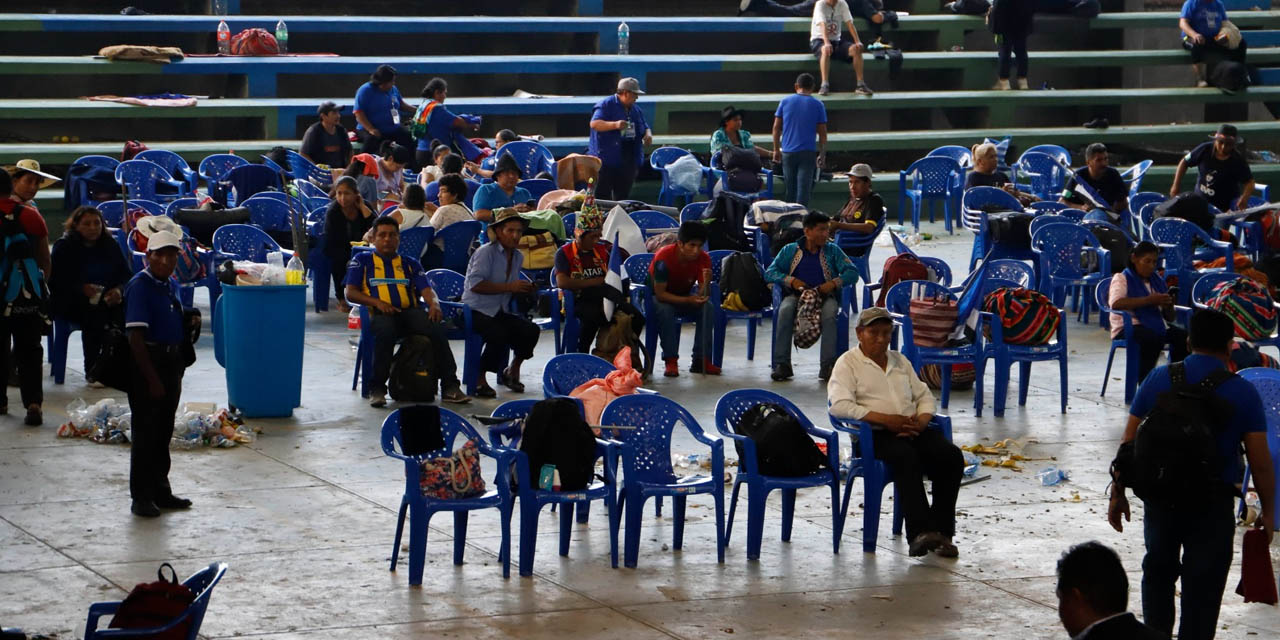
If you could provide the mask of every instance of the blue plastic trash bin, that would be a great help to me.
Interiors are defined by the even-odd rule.
[[[306,286],[225,286],[214,316],[215,355],[219,364],[225,368],[229,403],[247,417],[289,417],[294,408],[301,406],[301,394],[306,301]]]

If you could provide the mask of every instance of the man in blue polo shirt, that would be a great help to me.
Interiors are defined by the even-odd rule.
[[[1222,484],[1207,488],[1204,498],[1185,497],[1172,503],[1144,499],[1144,535],[1146,550],[1141,588],[1144,622],[1168,637],[1173,631],[1175,583],[1181,578],[1181,615],[1178,638],[1197,639],[1213,638],[1233,552],[1235,534],[1234,487],[1240,482],[1239,449],[1243,442],[1255,486],[1265,508],[1257,523],[1271,536],[1274,477],[1266,437],[1266,421],[1262,402],[1253,385],[1233,374],[1215,388],[1214,394],[1230,407],[1229,415],[1219,420],[1214,434]],[[1156,368],[1146,378],[1133,401],[1122,442],[1134,441],[1144,418],[1156,408],[1159,397],[1173,389],[1173,375],[1180,374],[1188,384],[1196,384],[1227,365],[1235,328],[1229,316],[1213,310],[1199,310],[1191,317],[1188,343],[1193,353],[1182,362]],[[1117,476],[1113,484],[1108,514],[1110,524],[1119,532],[1130,515],[1124,487]]]
[[[171,277],[177,264],[180,238],[170,231],[158,231],[149,238],[146,268],[134,275],[125,288],[125,326],[135,368],[128,395],[131,417],[130,490],[132,500],[131,511],[139,517],[157,517],[162,509],[186,509],[192,501],[174,496],[168,478],[170,467],[169,444],[174,428],[175,414],[179,404],[184,371],[187,364],[182,353],[182,345],[186,339],[177,281]]]
[[[811,95],[815,88],[815,79],[811,74],[801,73],[796,80],[794,94],[783,99],[776,110],[773,128],[774,162],[782,162],[787,194],[790,202],[808,205],[817,170],[825,164],[825,147],[827,140],[827,115],[824,105]]]
[[[370,381],[370,406],[383,408],[386,404],[386,388],[395,342],[409,335],[426,336],[431,341],[433,373],[439,378],[442,401],[459,404],[469,402],[470,398],[461,391],[456,372],[456,365],[443,324],[442,310],[420,264],[415,258],[398,255],[400,238],[399,223],[391,216],[381,216],[373,223],[373,252],[357,252],[348,265],[345,286],[345,299],[368,307],[374,336],[373,371]],[[427,310],[418,305],[419,298],[427,304]]]
[[[359,88],[355,96],[353,109],[357,124],[357,134],[363,142],[362,153],[379,154],[383,140],[391,140],[403,146],[412,148],[416,145],[408,130],[401,123],[403,111],[412,114],[412,109],[406,106],[395,84],[397,72],[394,67],[384,64],[378,66],[367,82]]]
[[[639,96],[644,94],[635,78],[626,77],[618,82],[616,93],[598,102],[594,107],[589,126],[590,130],[588,154],[600,158],[601,165],[596,186],[596,197],[605,200],[624,200],[629,198],[632,186],[643,158],[643,147],[652,143],[652,137],[642,111],[635,106]]]

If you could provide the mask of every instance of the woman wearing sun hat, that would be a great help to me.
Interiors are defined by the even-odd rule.
[[[48,187],[61,180],[57,177],[42,171],[39,162],[33,159],[21,159],[16,164],[4,167],[12,178],[12,198],[22,204],[36,208],[34,199],[38,191]]]
[[[732,147],[753,150],[763,159],[769,159],[770,151],[753,144],[751,134],[742,127],[744,112],[731,105],[722,109],[719,128],[711,135],[710,146],[710,151],[713,156],[721,152],[724,147]]]

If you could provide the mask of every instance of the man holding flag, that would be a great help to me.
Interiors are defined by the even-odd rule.
[[[638,336],[644,327],[644,318],[626,299],[622,265],[629,254],[616,244],[602,241],[603,216],[595,209],[581,211],[576,220],[574,241],[561,246],[555,257],[555,270],[556,286],[573,294],[574,314],[579,322],[576,351],[588,353],[600,329],[612,324],[615,309],[630,315],[633,332]]]
[[[1086,166],[1076,170],[1068,180],[1060,201],[1070,206],[1087,212],[1085,220],[1095,220],[1118,224],[1127,208],[1128,187],[1117,170],[1109,166],[1109,155],[1106,146],[1101,143],[1092,143],[1086,149]]]

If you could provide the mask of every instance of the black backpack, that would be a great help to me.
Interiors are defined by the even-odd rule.
[[[726,297],[731,293],[737,293],[743,305],[748,309],[754,311],[768,307],[772,298],[758,262],[753,254],[745,252],[736,252],[722,259],[720,284],[721,294]]]
[[[783,407],[775,403],[760,403],[745,411],[734,429],[738,434],[748,436],[756,445],[757,462],[759,473],[770,476],[793,477],[805,476],[829,467],[828,459],[822,453],[798,420]],[[745,457],[743,443],[735,442],[740,460]]]
[[[1214,226],[1214,216],[1210,213],[1208,200],[1200,192],[1192,190],[1180,193],[1157,205],[1154,210],[1153,219],[1169,217],[1184,219],[1195,224],[1207,232],[1212,233]]]
[[[1247,89],[1250,83],[1248,67],[1243,63],[1231,60],[1222,60],[1215,64],[1209,74],[1209,84],[1228,93],[1233,93]]]
[[[1121,446],[1115,465],[1121,481],[1145,501],[1162,504],[1195,503],[1229,488],[1221,477],[1221,465],[1215,440],[1218,425],[1231,419],[1232,405],[1214,392],[1222,383],[1236,376],[1225,369],[1214,370],[1197,384],[1186,382],[1184,363],[1169,364],[1171,388],[1158,396],[1154,408],[1140,423],[1135,439]]]
[[[1111,268],[1112,275],[1124,271],[1129,262],[1129,258],[1132,246],[1128,237],[1124,232],[1118,229],[1097,225],[1091,225],[1090,229],[1094,236],[1098,239],[1101,246],[1110,252]]]
[[[1031,240],[1030,231],[1030,223],[1035,214],[1005,211],[988,215],[988,225],[993,241],[1009,249],[1030,249]]]
[[[762,166],[759,156],[754,149],[745,149],[729,146],[725,146],[721,152],[721,165],[725,171],[725,187],[734,192],[747,193],[754,193],[760,190],[762,180],[759,176]]]
[[[706,244],[708,250],[720,250],[749,251],[752,247],[744,232],[744,221],[752,203],[744,197],[730,192],[721,191],[711,203],[704,214],[704,219],[708,227],[708,240]]]
[[[529,457],[530,486],[537,488],[541,470],[544,465],[553,465],[559,473],[561,491],[575,491],[587,488],[593,478],[596,455],[596,442],[594,434],[580,414],[578,405],[574,400],[564,397],[555,397],[538,401],[531,409],[524,423],[519,449]]]
[[[803,222],[805,214],[799,213],[781,215],[773,224],[770,233],[770,252],[774,257],[780,252],[781,248],[804,237]]]
[[[391,397],[396,401],[429,403],[434,401],[438,379],[434,372],[431,341],[426,336],[410,335],[403,340],[391,363],[388,390]]]

